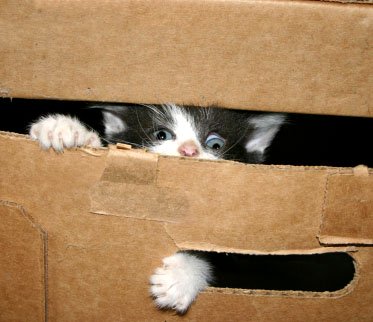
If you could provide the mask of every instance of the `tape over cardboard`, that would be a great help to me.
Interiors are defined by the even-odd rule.
[[[284,240],[284,249],[293,249],[303,239],[305,249],[319,246],[316,239],[323,203],[323,196],[328,170],[322,169],[297,167],[255,166],[226,161],[216,162],[159,156],[139,150],[124,150],[111,147],[107,157],[106,165],[100,180],[91,188],[91,212],[98,214],[119,216],[166,222],[165,231],[178,246],[187,243],[208,243],[233,248],[268,250],[268,246],[278,244],[278,240]],[[289,239],[289,226],[302,233],[301,237],[296,233]],[[301,206],[304,211],[314,213],[306,220],[302,219]],[[258,247],[258,239],[262,243],[263,248]],[[270,236],[264,232],[273,230]],[[273,238],[273,234],[277,235],[277,241]],[[306,199],[304,191],[308,192]]]
[[[144,184],[151,184],[155,182],[157,174],[156,175],[157,168],[158,156],[157,154],[149,153],[139,149],[135,150],[123,150],[115,146],[111,146],[109,152],[106,163],[106,167],[101,178],[102,181],[119,182],[131,183],[139,185]]]
[[[122,149],[122,146],[116,147],[112,146],[109,152],[105,169],[99,182],[91,189],[91,212],[106,215],[112,215],[170,222],[177,221],[185,212],[187,206],[185,193],[179,189],[175,188],[160,187],[156,185],[157,177],[157,173],[158,155],[140,150]]]
[[[284,240],[283,250],[294,249],[303,241],[305,248],[317,248],[317,236],[322,244],[370,244],[372,240],[373,225],[370,213],[373,205],[371,186],[373,182],[368,169],[360,167],[353,170],[338,168],[268,166],[249,165],[231,162],[214,162],[165,157],[135,149],[129,150],[112,147],[109,152],[106,166],[100,181],[91,189],[91,212],[99,214],[120,216],[161,221],[168,223],[165,227],[167,233],[181,249],[187,245],[200,245],[199,249],[203,250],[206,244],[213,245],[211,249],[253,249],[252,244],[260,251],[272,251],[271,244],[276,244],[278,250],[278,240]],[[289,237],[289,227],[293,228],[294,236]],[[269,235],[265,231],[272,231]],[[262,248],[257,246],[262,243]]]
[[[319,236],[320,242],[324,244],[364,244],[373,245],[373,192],[372,188],[373,182],[373,175],[369,171],[367,167],[359,166],[353,169],[352,174],[330,175],[328,179],[325,200],[324,214]]]

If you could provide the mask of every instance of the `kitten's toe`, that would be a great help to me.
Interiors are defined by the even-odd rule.
[[[85,141],[85,145],[90,146],[94,148],[98,148],[102,146],[101,141],[97,133],[96,133],[92,131],[88,131],[88,132],[86,135]]]
[[[188,308],[201,290],[208,286],[208,283],[211,278],[211,266],[204,260],[188,253],[184,252],[180,252],[163,260],[164,266],[161,268],[157,268],[150,279],[151,286],[150,291],[158,307],[163,308],[173,309],[180,313],[184,313]]]
[[[56,122],[52,144],[53,148],[58,151],[62,150],[64,148],[71,148],[76,147],[83,146],[85,142],[85,138],[87,131],[81,123],[75,119],[68,117],[60,116],[56,118]]]
[[[43,149],[48,149],[51,147],[58,152],[62,152],[66,148],[80,147],[82,146],[89,145],[93,147],[101,147],[101,142],[97,133],[87,130],[81,122],[74,118],[68,116],[56,114],[58,115],[51,115],[42,118],[33,124],[30,129],[30,135],[32,139],[39,141],[40,145]]]
[[[187,296],[181,296],[176,292],[168,291],[170,292],[165,293],[161,293],[159,296],[155,298],[155,301],[156,305],[160,308],[168,308],[173,309],[179,313],[180,314],[181,314],[185,313],[193,301],[194,299]]]
[[[55,122],[49,118],[42,118],[37,122],[33,123],[31,127],[29,132],[32,139],[38,141],[42,149],[48,149],[52,146],[53,136],[53,131],[55,126]]]

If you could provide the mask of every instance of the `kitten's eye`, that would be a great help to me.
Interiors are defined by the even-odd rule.
[[[174,138],[174,136],[170,131],[163,129],[156,131],[153,134],[156,139],[162,141],[170,140]]]
[[[218,135],[214,133],[208,136],[205,142],[206,146],[214,150],[219,150],[224,146],[225,142],[225,140]]]

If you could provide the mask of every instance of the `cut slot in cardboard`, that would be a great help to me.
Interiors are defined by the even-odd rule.
[[[344,252],[337,252],[306,254],[268,255],[207,252],[193,251],[194,255],[201,257],[208,261],[214,268],[214,279],[211,286],[215,288],[238,289],[253,292],[258,290],[263,291],[273,291],[273,294],[281,295],[286,291],[287,295],[291,294],[299,294],[303,291],[305,296],[310,291],[316,297],[318,292],[321,297],[328,291],[330,297],[335,296],[340,296],[344,292],[348,293],[356,274],[353,257]]]

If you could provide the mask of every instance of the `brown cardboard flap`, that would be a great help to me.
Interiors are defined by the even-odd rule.
[[[187,204],[181,200],[186,200],[185,193],[176,188],[156,187],[158,154],[148,153],[141,150],[126,150],[116,149],[113,145],[110,149],[107,159],[106,166],[100,181],[91,189],[91,211],[98,214],[122,216],[129,217],[165,221],[177,221],[186,211]]]
[[[106,167],[101,179],[103,181],[132,183],[139,184],[150,184],[154,183],[156,179],[156,175],[158,156],[157,154],[147,153],[142,150],[125,150],[124,153],[121,149],[117,149],[115,146],[111,146],[106,163]]]
[[[0,268],[0,321],[46,321],[46,234],[36,225],[31,220],[25,213],[22,207],[16,204],[0,200],[0,247],[1,251]]]
[[[104,181],[96,184],[91,191],[91,212],[104,215],[112,215],[169,222],[180,221],[187,211],[187,203],[183,202],[186,198],[184,193],[178,189],[170,189],[159,187],[152,185],[141,185]]]
[[[211,288],[201,293],[186,315],[181,317],[172,312],[157,310],[149,294],[149,278],[156,268],[162,266],[162,258],[171,255],[183,246],[188,247],[183,241],[195,242],[197,248],[204,243],[216,248],[224,246],[234,251],[240,248],[252,253],[299,254],[331,251],[331,247],[321,247],[315,237],[320,225],[326,180],[329,173],[337,173],[339,169],[257,166],[224,162],[204,162],[174,158],[159,157],[155,181],[149,180],[150,184],[132,182],[127,185],[172,189],[177,187],[187,195],[180,202],[189,202],[185,216],[175,223],[115,216],[103,216],[90,213],[90,189],[98,183],[126,184],[121,182],[100,181],[106,164],[107,151],[97,158],[75,149],[62,154],[41,151],[37,143],[20,137],[0,135],[0,195],[2,200],[13,200],[27,208],[27,214],[16,205],[3,202],[0,208],[0,236],[1,248],[0,269],[0,321],[42,321],[42,281],[43,265],[41,257],[45,252],[45,235],[42,231],[48,231],[48,322],[89,321],[247,321],[372,321],[373,282],[372,275],[373,260],[372,247],[356,247],[357,251],[352,254],[356,268],[356,276],[346,292],[335,293],[286,292],[239,290],[228,291]],[[334,251],[352,251],[350,247],[336,246]],[[4,249],[15,250],[4,257]],[[9,279],[3,284],[3,276]],[[266,202],[258,203],[262,197]],[[42,230],[34,222],[40,223]],[[28,214],[35,220],[29,220]]]
[[[329,175],[325,199],[325,203],[324,214],[319,236],[320,242],[326,244],[373,244],[373,175],[369,172],[367,168],[365,172],[358,167],[353,174]]]
[[[6,97],[53,98],[73,100],[157,103],[171,102],[192,105],[217,105],[231,108],[309,113],[373,116],[372,100],[372,36],[373,6],[315,1],[225,1],[172,0],[154,1],[145,0],[129,1],[100,0],[58,1],[44,0],[32,1],[0,1],[0,49],[0,95]]]
[[[238,249],[256,249],[260,251],[312,248],[319,246],[316,236],[321,218],[327,174],[338,170],[327,168],[315,168],[280,166],[249,165],[226,161],[216,162],[157,156],[136,150],[120,150],[110,149],[106,166],[100,181],[91,190],[91,213],[164,221],[167,234],[180,246],[190,244],[210,245]]]
[[[137,150],[122,150],[112,147],[109,152],[106,167],[100,180],[91,190],[91,212],[99,214],[163,221],[168,234],[180,248],[190,248],[223,250],[227,249],[269,251],[276,249],[291,249],[314,248],[318,246],[317,235],[322,243],[342,244],[359,243],[370,244],[372,240],[373,227],[371,211],[373,206],[372,191],[373,181],[367,168],[361,167],[353,170],[339,168],[250,165],[226,161],[216,162],[159,156]]]

